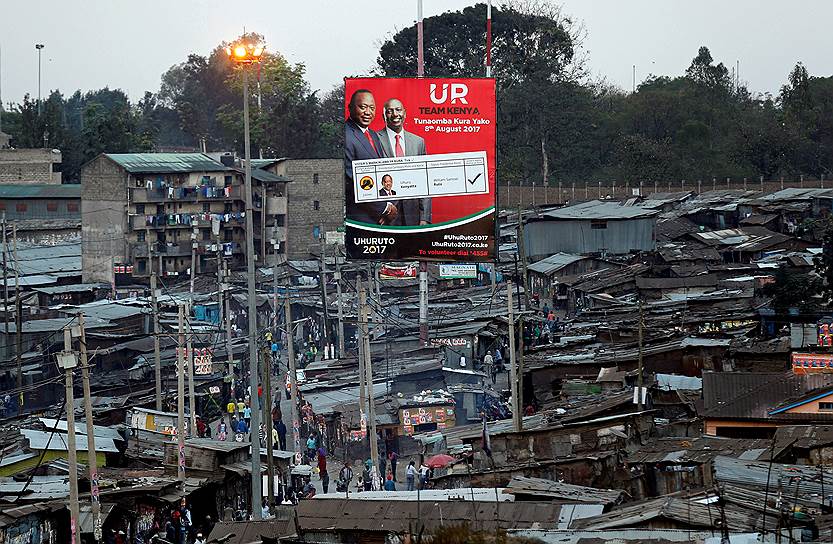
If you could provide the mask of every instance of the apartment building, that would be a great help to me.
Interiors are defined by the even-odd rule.
[[[187,277],[193,265],[196,274],[216,273],[218,263],[227,262],[232,269],[245,266],[245,227],[244,172],[231,155],[214,159],[202,153],[138,153],[134,154],[102,154],[85,165],[81,173],[82,219],[82,269],[85,282],[114,281],[118,284],[143,283],[153,270],[163,278]],[[286,238],[286,178],[261,169],[253,168],[254,244],[257,264],[267,265],[284,260],[283,249]],[[192,263],[192,248],[196,257]]]

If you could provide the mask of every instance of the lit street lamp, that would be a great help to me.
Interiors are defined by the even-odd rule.
[[[253,231],[253,218],[250,139],[248,74],[248,65],[260,62],[264,49],[263,45],[241,40],[224,48],[232,62],[240,64],[243,75],[243,92],[245,183],[244,187],[246,215],[247,297],[248,301],[249,355],[250,387],[252,403],[256,402],[259,380],[257,334],[257,312],[255,282],[255,265]],[[259,409],[252,409],[251,414],[251,444],[252,460],[251,483],[252,499],[251,503],[253,520],[262,520],[262,488],[260,454],[260,438],[259,433],[261,414]]]
[[[41,50],[45,47],[43,43],[39,43],[34,45],[38,53],[38,112],[40,115],[41,109]]]

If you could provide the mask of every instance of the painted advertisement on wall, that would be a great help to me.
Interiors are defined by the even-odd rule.
[[[350,259],[390,261],[414,260],[456,262],[485,262],[494,260],[496,192],[495,164],[496,132],[495,83],[493,79],[385,78],[346,78],[345,83],[345,166],[346,226],[345,246]]]

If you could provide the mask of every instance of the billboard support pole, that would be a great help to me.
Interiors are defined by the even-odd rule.
[[[420,260],[419,277],[419,299],[420,303],[419,316],[419,338],[421,346],[428,346],[429,341],[428,334],[428,275],[427,262]],[[418,13],[417,14],[417,36],[418,58],[417,77],[424,77],[424,44],[422,0],[417,0]]]

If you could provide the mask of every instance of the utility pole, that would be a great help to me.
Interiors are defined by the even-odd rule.
[[[151,251],[152,247],[150,239],[150,231],[146,230],[146,240],[148,255],[148,264],[150,275],[150,285],[151,297],[154,346],[155,392],[155,403],[157,411],[162,411],[162,389],[161,366],[160,341],[158,312],[157,289],[157,279],[153,264],[153,260]]]
[[[67,446],[70,487],[70,523],[71,543],[80,544],[80,531],[78,526],[79,516],[77,465],[77,454],[74,413],[73,370],[77,365],[77,359],[71,348],[71,329],[68,325],[64,330],[64,352],[58,355],[59,364],[65,371],[65,401],[67,421]]]
[[[643,406],[643,338],[644,320],[643,309],[641,298],[638,303],[639,320],[638,333],[638,365],[637,388],[638,409],[642,412]]]
[[[97,474],[97,463],[95,443],[93,413],[92,414],[89,370],[83,313],[79,313],[78,317],[79,323],[79,345],[80,351],[85,415],[87,438],[88,464],[89,474],[91,503],[93,519],[94,537],[98,542],[102,539],[100,513],[99,488]]]
[[[224,284],[224,268],[225,262],[222,256],[222,245],[220,242],[220,224],[218,221],[216,238],[217,242],[217,275],[218,297],[218,337],[223,334],[223,328],[225,323],[227,340],[226,345],[227,354],[230,396],[234,398],[235,378],[233,356],[231,349],[231,338],[229,312],[224,310],[225,299]]]
[[[257,323],[257,312],[255,278],[255,260],[253,216],[254,212],[252,194],[249,108],[249,69],[245,64],[242,68],[243,74],[244,128],[245,182],[244,186],[246,215],[245,219],[246,227],[246,248],[248,319],[249,353],[249,373],[251,393],[251,398],[256,400],[259,374],[258,370]],[[250,433],[252,453],[251,485],[252,499],[251,503],[253,520],[259,522],[262,518],[262,490],[259,429],[260,421],[260,410],[253,410],[251,421],[254,431]]]
[[[322,301],[324,322],[324,328],[323,326],[325,344],[328,345],[331,343],[332,339],[330,332],[330,324],[327,300],[328,300],[326,284],[326,242],[323,234],[320,238],[321,244],[321,255],[319,281],[320,281]]]
[[[263,365],[264,377],[263,381],[264,387],[264,401],[263,406],[264,412],[263,416],[267,451],[267,473],[268,477],[267,490],[268,505],[270,512],[275,505],[274,474],[275,472],[273,452],[273,438],[272,433],[274,426],[272,415],[272,397],[271,380],[272,368],[270,350],[268,347],[263,350]]]
[[[365,332],[364,327],[368,320],[366,305],[364,301],[366,296],[364,290],[361,277],[357,277],[357,290],[359,295],[358,322],[359,340],[358,347],[358,366],[360,406],[360,419],[365,425],[365,431],[367,431],[366,410],[366,399],[367,399],[365,378],[366,374],[365,368],[367,355],[365,351],[365,345],[363,339]]]
[[[2,214],[2,235],[3,253],[2,258],[4,293],[4,325],[5,329],[4,331],[7,339],[9,338],[8,321],[9,314],[8,309],[8,301],[9,297],[8,286],[7,261],[8,246],[7,243],[6,216],[5,211]]]
[[[190,294],[192,295],[191,299],[193,300],[193,297],[195,285],[196,254],[196,250],[198,245],[196,227],[191,234],[191,254],[190,277]]]
[[[518,224],[517,237],[519,258],[521,259],[522,269],[522,278],[524,293],[524,309],[529,309],[528,281],[527,266],[527,258],[525,253],[524,230],[522,210],[518,206]]]
[[[187,314],[186,318],[188,321],[188,330],[186,338],[186,348],[188,368],[188,388],[190,416],[189,421],[189,435],[194,437],[196,432],[196,413],[195,390],[195,383],[193,343],[193,329],[190,324],[191,306],[190,302],[185,306]]]
[[[184,335],[184,308],[182,304],[178,304],[178,332],[177,355],[177,439],[178,447],[177,468],[178,466],[177,474],[180,481],[184,481],[185,477],[185,430],[184,401],[185,392],[184,377],[185,358],[184,357],[185,342]]]
[[[287,352],[290,383],[291,419],[293,441],[293,445],[295,456],[295,463],[300,465],[301,459],[300,428],[297,401],[298,394],[297,387],[296,364],[294,350],[294,326],[292,318],[290,291],[291,274],[288,273],[286,278],[285,299],[284,305]],[[289,262],[287,258],[287,268],[289,271]]]
[[[234,361],[232,340],[231,317],[229,296],[226,296],[225,289],[228,285],[221,282],[219,290],[220,322],[221,328],[225,323],[227,361],[228,363],[228,373],[230,377],[230,385],[231,397],[234,398],[235,376]],[[225,277],[229,278],[229,271],[226,264],[222,263],[225,270]],[[225,304],[225,311],[222,310]]]
[[[512,399],[512,412],[513,428],[515,432],[520,432],[522,428],[521,420],[522,416],[520,408],[518,389],[518,376],[516,362],[516,353],[514,304],[513,299],[513,283],[511,279],[506,282],[507,288],[508,316],[509,323],[509,346],[510,368],[510,388]]]
[[[19,270],[19,265],[17,249],[16,222],[12,224],[13,241],[13,252],[14,268],[15,290],[15,308],[16,330],[16,358],[18,397],[18,415],[22,414],[24,398],[22,390],[22,330],[22,309],[20,293]]]
[[[39,116],[41,112],[41,101],[42,103],[41,94],[41,52],[44,47],[44,44],[39,43],[34,45],[38,53],[38,108],[37,108]]]
[[[336,243],[335,250],[335,276],[337,292],[338,326],[338,358],[344,357],[345,349],[343,310],[342,288],[341,281],[341,270],[339,262],[340,252]]]
[[[379,463],[378,443],[376,431],[375,404],[372,371],[372,361],[368,323],[368,313],[366,291],[362,287],[359,292],[362,319],[361,323],[362,339],[365,355],[364,359],[365,381],[367,388],[367,400],[368,434],[370,446],[371,458],[373,464],[373,468],[371,474],[374,489],[379,488],[379,475],[377,474]]]

